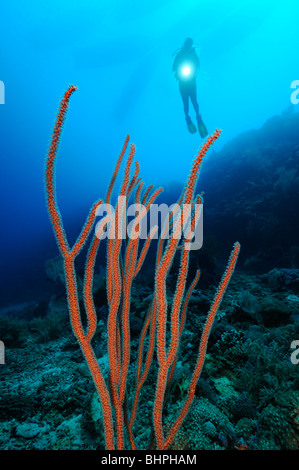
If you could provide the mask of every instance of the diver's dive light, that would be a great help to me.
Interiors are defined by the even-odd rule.
[[[193,64],[190,62],[186,63],[183,63],[180,68],[178,72],[181,79],[186,81],[191,79],[194,78],[195,73],[195,69],[194,64]]]
[[[182,74],[187,77],[189,74],[190,76],[191,71],[190,66],[186,65],[182,68]]]

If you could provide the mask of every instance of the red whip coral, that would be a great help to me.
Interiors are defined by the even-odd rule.
[[[127,136],[108,187],[106,198],[98,201],[94,204],[87,218],[86,222],[73,247],[69,246],[56,200],[55,179],[55,163],[62,129],[70,98],[76,87],[70,86],[62,98],[47,157],[45,171],[45,186],[48,209],[57,243],[64,261],[68,305],[72,327],[88,366],[101,401],[103,412],[103,424],[107,450],[124,449],[126,435],[132,449],[136,449],[133,427],[142,386],[147,378],[155,349],[157,353],[158,370],[155,399],[153,410],[153,428],[157,449],[167,449],[170,445],[190,408],[195,392],[195,388],[204,363],[208,339],[214,319],[235,267],[241,245],[237,241],[234,246],[225,272],[216,293],[202,333],[197,360],[183,407],[166,436],[163,431],[162,414],[167,390],[175,367],[189,300],[199,278],[199,270],[187,291],[186,286],[190,252],[188,245],[192,237],[192,231],[198,222],[199,214],[195,206],[200,200],[200,196],[196,198],[194,194],[200,168],[205,154],[220,134],[219,130],[205,140],[195,159],[178,207],[184,204],[191,204],[193,209],[190,228],[181,247],[179,236],[182,218],[176,209],[169,213],[168,222],[172,230],[172,236],[165,242],[162,236],[158,239],[155,272],[155,282],[153,299],[148,311],[140,337],[135,391],[131,412],[127,408],[126,395],[128,374],[130,363],[130,310],[132,285],[141,268],[157,227],[153,227],[141,248],[139,237],[134,237],[124,240],[120,237],[110,238],[107,242],[107,295],[109,310],[107,329],[108,335],[109,385],[105,380],[91,344],[97,325],[97,318],[92,291],[94,268],[102,234],[109,222],[112,233],[119,234],[121,230],[121,219],[126,201],[135,193],[135,203],[144,205],[136,219],[134,229],[138,232],[139,225],[162,190],[158,189],[151,194],[152,186],[146,189],[142,197],[143,183],[139,177],[139,166],[137,161],[134,176],[129,176],[135,153],[135,146],[131,144],[125,167],[114,218],[107,217],[100,223],[92,237],[86,259],[84,281],[84,303],[87,319],[87,326],[83,327],[78,298],[78,288],[74,262],[87,240],[94,225],[97,207],[103,202],[109,204],[112,191],[129,143],[129,136]],[[180,248],[180,263],[173,303],[169,315],[166,291],[166,279],[175,255]],[[167,320],[170,320],[170,338],[166,346]],[[145,339],[148,335],[148,347],[145,352]]]

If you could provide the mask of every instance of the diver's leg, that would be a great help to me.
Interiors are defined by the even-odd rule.
[[[203,138],[207,137],[208,133],[207,129],[204,123],[200,114],[199,113],[199,108],[196,97],[193,96],[193,100],[192,101],[196,114],[197,127],[200,134],[202,138]]]
[[[196,85],[195,82],[190,92],[190,98],[194,109],[196,114],[196,117],[197,121],[200,117],[199,112],[199,105],[197,99],[197,94]]]
[[[202,138],[205,138],[208,134],[207,128],[206,127],[199,112],[199,107],[197,99],[196,84],[195,82],[190,94],[190,98],[194,108],[196,114],[196,118],[198,130]]]
[[[196,128],[191,119],[189,115],[189,96],[190,96],[188,87],[185,86],[180,83],[180,91],[183,103],[184,110],[185,116],[186,121],[189,132],[193,134],[196,132]]]
[[[189,115],[189,95],[185,87],[180,83],[179,87],[181,96],[182,97],[183,105],[184,112],[187,123],[188,124],[191,120],[190,116]]]
[[[189,115],[189,98],[188,96],[184,96],[183,98],[182,96],[183,102],[183,106],[186,120],[188,123],[191,119]]]

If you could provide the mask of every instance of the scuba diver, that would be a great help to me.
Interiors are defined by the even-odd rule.
[[[198,130],[202,138],[206,137],[208,133],[205,125],[199,113],[199,106],[197,100],[197,95],[196,80],[199,70],[199,59],[195,51],[192,38],[187,38],[184,42],[183,46],[177,51],[174,61],[172,69],[175,74],[176,79],[179,81],[179,88],[183,103],[184,111],[188,129],[191,134],[196,133],[196,128],[189,115],[189,97],[190,99],[195,111]]]

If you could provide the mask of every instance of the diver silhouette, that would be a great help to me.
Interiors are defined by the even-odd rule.
[[[208,133],[205,125],[202,120],[201,116],[199,113],[199,105],[197,99],[197,93],[196,80],[199,70],[199,59],[195,51],[195,47],[193,41],[193,39],[188,37],[184,42],[182,47],[176,53],[172,69],[175,74],[175,78],[179,81],[179,90],[182,98],[184,111],[188,129],[191,134],[196,133],[196,128],[189,115],[189,97],[190,99],[196,114],[196,118],[198,130],[202,138],[206,137]]]

